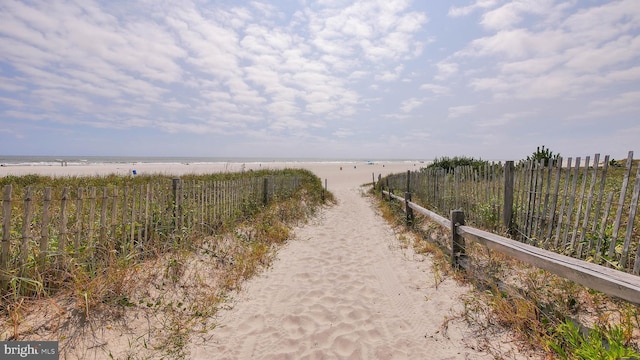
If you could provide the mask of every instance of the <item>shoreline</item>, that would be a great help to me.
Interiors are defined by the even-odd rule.
[[[18,156],[0,155],[0,167],[11,166],[37,166],[42,165],[59,166],[63,163],[79,166],[90,165],[131,164],[213,164],[236,163],[339,163],[364,163],[373,162],[377,163],[398,162],[431,162],[431,159],[409,158],[299,158],[292,157],[288,158],[233,157],[187,157],[177,156],[173,157],[135,156],[86,156],[82,157],[78,156]]]
[[[219,173],[264,170],[276,170],[288,168],[299,168],[309,170],[324,181],[328,181],[330,185],[343,184],[347,183],[351,186],[356,186],[371,182],[373,178],[377,179],[379,175],[384,176],[394,173],[404,172],[408,170],[416,171],[428,164],[417,161],[393,161],[363,162],[359,161],[315,162],[285,162],[243,163],[234,162],[218,163],[189,164],[171,163],[131,163],[123,164],[117,163],[58,166],[50,165],[0,166],[0,177],[35,175],[58,177],[93,176],[105,176],[112,175],[127,176],[152,175],[156,174],[178,176],[190,174],[198,175]]]

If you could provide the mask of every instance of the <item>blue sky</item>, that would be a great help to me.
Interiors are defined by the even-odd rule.
[[[88,155],[379,158],[419,158],[462,155],[494,159],[521,159],[543,144],[566,157],[591,155],[597,152],[622,158],[640,142],[640,5],[638,0],[605,1],[585,0],[501,0],[415,1],[394,0],[170,1],[21,1],[2,0],[0,10],[0,155]]]

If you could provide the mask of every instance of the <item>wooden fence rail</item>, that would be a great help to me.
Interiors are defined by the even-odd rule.
[[[483,168],[459,167],[451,171],[434,168],[388,176],[381,184],[390,189],[410,193],[413,199],[441,214],[446,214],[455,209],[464,209],[467,223],[487,230],[504,234],[516,240],[561,254],[603,265],[634,274],[640,274],[640,231],[636,217],[640,192],[640,166],[633,161],[633,152],[629,152],[624,164],[611,162],[608,154],[601,163],[597,153],[592,162],[590,157],[561,160],[549,164],[531,161],[515,165],[513,162],[486,164]]]
[[[402,197],[395,195],[391,192],[383,190],[383,194],[387,195],[391,198],[405,202],[407,214],[409,208],[424,215],[444,228],[451,229],[451,237],[447,244],[442,244],[449,248],[453,265],[457,267],[465,255],[465,240],[474,241],[495,250],[583,285],[623,299],[633,303],[640,304],[640,277],[588,262],[563,255],[520,242],[469,226],[464,226],[464,212],[457,210],[451,210],[449,219],[442,216]]]
[[[134,253],[143,256],[186,240],[191,234],[212,234],[224,223],[255,210],[266,204],[275,197],[289,196],[301,185],[298,176],[271,176],[267,177],[246,177],[232,180],[202,181],[174,179],[170,182],[164,181],[120,187],[83,187],[39,188],[31,186],[24,188],[8,185],[4,186],[2,195],[0,265],[0,293],[6,289],[10,279],[24,276],[25,269],[34,267],[41,271],[58,263],[74,259],[97,264],[114,256],[127,256]]]

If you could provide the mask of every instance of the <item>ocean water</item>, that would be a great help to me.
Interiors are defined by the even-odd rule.
[[[422,162],[422,160],[410,159],[386,159],[382,160],[370,159],[348,159],[316,158],[253,158],[231,157],[166,157],[104,156],[6,156],[0,155],[0,166],[60,166],[61,162],[65,162],[69,166],[95,165],[106,164],[135,164],[139,163],[158,164],[204,164],[227,163],[258,163],[281,162],[316,162],[320,163],[347,162],[362,163],[375,162]]]

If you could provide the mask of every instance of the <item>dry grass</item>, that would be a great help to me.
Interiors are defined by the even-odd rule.
[[[148,256],[146,260],[110,257],[107,266],[98,270],[89,269],[85,264],[70,262],[57,266],[65,281],[59,292],[49,298],[44,292],[33,298],[17,297],[3,302],[2,323],[0,327],[0,340],[59,340],[61,355],[67,358],[188,358],[187,344],[194,333],[206,331],[216,326],[214,315],[220,307],[225,306],[231,291],[239,289],[244,281],[269,265],[278,249],[289,237],[289,228],[303,222],[312,215],[321,204],[319,179],[310,182],[292,196],[275,201],[262,210],[223,228],[214,236],[204,237],[194,235],[182,241],[181,246],[164,253]],[[333,195],[326,192],[325,197],[331,201]]]
[[[419,239],[412,244],[417,252],[426,252],[433,255],[433,270],[436,286],[444,276],[451,276],[460,281],[473,284],[476,290],[464,297],[465,309],[459,316],[473,326],[485,339],[480,346],[498,358],[502,358],[501,349],[493,349],[492,340],[497,336],[503,337],[507,334],[511,341],[515,341],[521,351],[539,358],[584,358],[571,353],[563,355],[554,350],[553,345],[563,342],[566,337],[565,324],[569,321],[576,323],[586,333],[591,329],[602,330],[604,336],[620,330],[622,343],[629,349],[637,351],[640,344],[640,307],[626,302],[614,299],[596,291],[591,290],[543,270],[538,269],[476,244],[468,244],[466,250],[470,264],[466,272],[454,272],[450,266],[448,251],[440,244],[446,244],[450,236],[449,231],[421,217],[417,217],[412,227],[406,227],[405,216],[401,204],[395,202],[379,201],[380,214],[392,225],[412,234]]]

